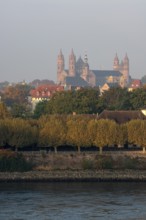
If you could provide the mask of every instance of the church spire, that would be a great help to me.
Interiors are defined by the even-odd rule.
[[[72,49],[70,54],[69,57],[69,76],[73,76],[73,78],[76,74],[75,66],[76,64],[76,57],[75,57],[73,49]]]
[[[57,61],[57,82],[60,83],[61,81],[61,77],[63,70],[64,72],[65,65],[64,58],[61,48],[60,50]]]
[[[113,68],[115,71],[119,70],[119,61],[117,53],[116,53],[113,64]]]

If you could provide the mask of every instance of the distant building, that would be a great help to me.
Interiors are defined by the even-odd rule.
[[[142,83],[141,80],[137,79],[133,79],[129,86],[128,91],[132,91],[138,88],[141,88],[142,87]]]
[[[101,87],[99,87],[100,91],[100,95],[101,94],[105,91],[107,91],[111,88],[115,88],[119,87],[119,84],[117,83],[106,83]]]
[[[32,105],[32,109],[34,110],[37,103],[44,100],[49,100],[53,95],[55,93],[60,91],[64,91],[64,87],[59,85],[42,85],[40,86],[39,86],[36,88],[30,91],[30,101]]]
[[[131,120],[138,119],[142,120],[146,120],[146,111],[144,110],[131,110],[127,111],[123,110],[119,111],[114,111],[104,110],[100,115],[99,113],[98,119],[106,119],[113,120],[117,123],[120,124],[125,123]]]
[[[129,82],[129,60],[127,54],[126,55],[123,61],[119,65],[119,60],[117,54],[116,55],[114,59],[113,68],[113,70],[91,70],[89,66],[88,61],[87,55],[86,54],[83,61],[81,57],[76,61],[76,57],[72,49],[70,56],[69,54],[69,68],[65,70],[65,62],[63,54],[61,50],[60,51],[57,61],[57,84],[65,86],[75,86],[86,87],[88,86],[93,87],[98,86],[102,86],[106,83],[115,83],[123,87],[127,86]]]

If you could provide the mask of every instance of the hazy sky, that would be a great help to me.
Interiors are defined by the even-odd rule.
[[[81,55],[83,58],[86,50],[87,51],[89,63],[91,69],[112,69],[113,61],[116,51],[121,61],[127,52],[130,62],[130,73],[133,78],[140,78],[146,74],[146,0],[0,0],[0,82],[7,80],[11,82],[18,82],[24,80],[29,82],[36,78],[43,79],[51,79],[56,81],[56,68],[57,56],[61,47],[65,58],[66,69],[68,66],[68,56],[73,48],[77,58]]]

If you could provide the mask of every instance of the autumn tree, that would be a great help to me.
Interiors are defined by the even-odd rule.
[[[37,144],[38,134],[38,130],[36,126],[31,126],[27,121],[22,119],[16,118],[17,119],[13,119],[9,120],[8,124],[9,134],[8,145],[12,147],[15,147],[16,151],[18,148],[32,146],[36,144]]]
[[[5,87],[5,88],[2,95],[2,99],[7,106],[11,106],[15,103],[19,104],[26,103],[24,104],[28,103],[28,98],[31,87],[29,85],[25,85],[17,84],[13,86],[9,86]]]
[[[144,120],[131,120],[131,121],[127,123],[128,138],[128,142],[131,144],[132,144],[143,147],[143,151],[145,152],[146,144],[146,121]]]
[[[6,106],[3,102],[0,102],[0,119],[10,118],[11,116],[11,115]]]
[[[66,141],[66,126],[64,122],[64,121],[57,117],[53,116],[51,117],[49,117],[49,119],[40,130],[39,141],[39,145],[42,146],[49,147],[53,147],[55,151],[56,154],[57,152],[57,147],[60,145],[64,145]]]
[[[94,142],[97,147],[99,147],[100,151],[100,154],[102,154],[102,148],[105,146],[111,146],[115,144],[116,143],[117,131],[117,126],[116,122],[115,122],[111,120],[103,119],[101,119],[96,122],[97,124],[96,128],[97,128],[96,132],[96,136]]]
[[[0,119],[0,146],[3,147],[7,146],[8,145],[9,137],[10,133],[9,135],[9,126],[10,122],[9,124],[10,119]]]
[[[117,133],[116,144],[121,147],[122,146],[123,146],[128,142],[128,138],[127,127],[125,124],[120,124],[122,125],[117,125]]]
[[[73,146],[76,146],[78,150],[78,153],[80,153],[80,148],[82,147],[89,146],[89,138],[87,132],[87,126],[88,120],[74,119],[76,120],[71,119],[73,120],[68,120],[67,123],[67,143]]]

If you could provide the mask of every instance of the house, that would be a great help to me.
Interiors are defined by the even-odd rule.
[[[101,94],[105,91],[107,91],[111,88],[115,88],[119,87],[119,84],[117,83],[105,83],[104,85],[99,87],[100,91],[100,95]]]
[[[30,91],[30,101],[32,105],[32,110],[34,110],[37,103],[44,100],[50,100],[50,99],[53,95],[53,94],[57,92],[64,91],[64,87],[59,85],[51,85],[45,84],[40,86],[39,86],[36,88]]]
[[[141,80],[137,79],[136,79],[132,80],[132,81],[128,89],[128,91],[132,91],[138,88],[142,87],[142,83]]]
[[[138,110],[134,111],[136,110],[130,111],[132,110],[128,111],[113,111],[105,110],[100,114],[99,115],[97,119],[105,119],[114,120],[116,123],[120,124],[125,123],[131,120],[137,119],[146,120],[146,111],[144,110]]]

